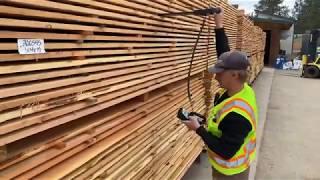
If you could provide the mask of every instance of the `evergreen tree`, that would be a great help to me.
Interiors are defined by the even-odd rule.
[[[296,24],[295,31],[297,33],[303,33],[307,30],[318,29],[320,29],[320,1],[318,0],[296,0],[295,5],[293,11],[293,16],[296,20],[295,26]]]
[[[255,6],[255,10],[256,14],[259,12],[266,14],[273,15],[277,15],[284,16],[288,17],[289,15],[290,10],[289,9],[287,6],[281,5],[283,2],[283,0],[259,0],[259,1]]]
[[[279,15],[285,17],[290,17],[289,13],[290,11],[290,9],[286,6],[280,6],[280,12],[279,10],[278,14],[275,15]]]
[[[304,0],[296,0],[294,6],[292,10],[292,16],[295,20],[299,20],[297,19],[301,16],[304,3]]]

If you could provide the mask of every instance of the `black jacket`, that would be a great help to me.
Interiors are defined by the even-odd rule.
[[[246,118],[239,114],[234,112],[231,112],[225,116],[223,121],[219,124],[218,128],[222,131],[222,136],[219,138],[215,136],[210,133],[202,126],[196,130],[197,134],[201,137],[209,149],[225,159],[229,159],[233,157],[239,149],[244,142],[245,139],[249,132],[251,131],[252,127],[250,123]],[[216,48],[218,56],[225,52],[230,51],[228,43],[228,39],[223,28],[219,29],[215,29],[216,43]],[[216,95],[214,105],[218,104],[229,97],[226,91],[219,99],[219,95]]]

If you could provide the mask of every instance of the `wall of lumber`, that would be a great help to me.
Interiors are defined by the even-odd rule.
[[[239,10],[238,13],[238,36],[236,44],[236,49],[246,53],[250,58],[251,65],[250,72],[249,81],[251,84],[258,75],[262,69],[264,65],[264,60],[263,62],[264,56],[265,43],[266,35],[262,29],[257,26],[255,26],[252,20],[248,17],[245,15],[243,10]]]
[[[201,139],[187,129],[176,117],[177,110],[181,107],[192,108],[187,96],[187,75],[193,46],[204,18],[192,15],[172,17],[162,17],[158,14],[186,11],[214,6],[222,6],[225,10],[225,27],[232,49],[239,49],[250,53],[252,65],[251,82],[263,68],[263,32],[258,27],[252,28],[254,24],[225,1],[219,0],[154,0],[150,1],[140,0],[27,0],[6,0],[0,2],[0,122],[0,179],[27,179],[31,178],[78,179],[180,179],[202,150],[203,146]],[[212,76],[206,72],[207,67],[213,65],[216,61],[214,22],[213,16],[205,19],[205,25],[195,52],[195,58],[192,66],[191,87],[194,111],[206,114],[211,106],[214,95],[218,87]],[[44,39],[46,54],[19,55],[17,39]],[[254,34],[248,43],[248,34]]]

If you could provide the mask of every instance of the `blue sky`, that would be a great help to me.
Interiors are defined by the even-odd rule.
[[[246,14],[253,12],[254,8],[254,5],[260,0],[229,0],[230,3],[235,4],[239,4],[239,9],[245,9]],[[284,4],[290,7],[291,8],[293,7],[295,0],[284,0]]]

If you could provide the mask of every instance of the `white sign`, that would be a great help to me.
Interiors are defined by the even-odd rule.
[[[18,48],[19,54],[39,54],[46,53],[45,51],[44,44],[44,40],[42,39],[18,39]]]

